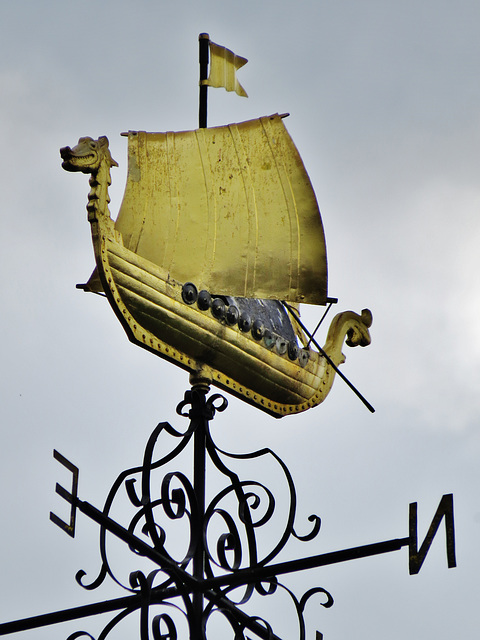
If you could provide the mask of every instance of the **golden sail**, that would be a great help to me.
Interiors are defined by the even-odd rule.
[[[214,384],[276,417],[298,413],[321,403],[329,393],[338,367],[346,359],[342,352],[344,339],[351,346],[370,344],[371,312],[342,312],[333,319],[323,348],[313,349],[317,342],[307,339],[295,314],[291,318],[284,305],[301,302],[323,305],[327,302],[327,264],[323,227],[312,185],[295,146],[278,114],[238,124],[176,133],[129,132],[128,175],[124,198],[116,223],[110,218],[108,188],[111,182],[110,169],[117,164],[109,153],[107,138],[81,138],[77,146],[61,148],[64,170],[91,173],[88,209],[97,268],[84,290],[103,290],[131,341],[190,372],[192,379]]]
[[[239,124],[177,133],[129,132],[129,165],[126,192],[115,227],[122,235],[125,247],[167,271],[172,278],[181,282],[193,280],[198,287],[215,293],[254,298],[267,298],[324,305],[327,297],[327,266],[324,233],[315,194],[298,152],[278,114]]]

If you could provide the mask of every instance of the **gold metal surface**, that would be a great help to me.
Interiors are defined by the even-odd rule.
[[[223,281],[229,295],[238,275],[231,277],[230,265],[240,263],[244,282],[252,282],[251,289],[257,297],[271,286],[270,294],[280,297],[275,278],[279,278],[295,298],[312,287],[315,277],[303,279],[299,265],[305,252],[311,250],[321,266],[319,280],[323,287],[322,301],[326,294],[326,265],[323,232],[313,192],[295,148],[283,137],[280,118],[274,117],[251,123],[224,128],[184,134],[129,134],[132,140],[127,190],[118,221],[114,225],[108,209],[111,166],[117,166],[109,152],[107,139],[81,138],[77,147],[61,149],[65,170],[91,173],[87,207],[97,267],[90,283],[99,283],[131,341],[188,371],[193,379],[214,384],[276,417],[298,413],[321,403],[330,392],[338,365],[345,361],[342,349],[345,339],[349,346],[367,346],[370,342],[371,313],[364,311],[361,315],[348,311],[336,315],[329,329],[323,355],[303,342],[302,358],[291,359],[287,351],[270,345],[214,316],[211,307],[203,310],[196,304],[188,304],[181,294],[186,280],[191,281],[199,259],[207,276],[199,284],[210,282],[219,294],[215,278],[221,279],[221,268],[226,269],[228,277]],[[276,169],[260,165],[254,150],[258,138],[251,130],[268,128],[271,123],[274,129],[266,138],[283,153],[293,153],[293,158],[280,160]],[[224,138],[242,139],[243,152],[238,163],[223,163]],[[194,153],[196,171],[188,170],[183,152],[183,140],[189,150],[202,147],[209,140],[215,151]],[[273,261],[274,251],[288,268],[288,289]],[[235,182],[245,185],[243,189],[232,187],[225,201],[220,186]],[[309,212],[309,222],[301,231],[298,211]],[[255,182],[269,186],[262,195],[256,195]],[[275,240],[273,250],[268,249],[269,227]],[[320,238],[320,253],[308,231]],[[242,246],[253,237],[255,241],[253,250]],[[260,180],[261,172],[270,173],[270,180]],[[246,225],[243,216],[252,213],[254,217]],[[268,219],[268,223],[258,221],[262,211]],[[199,219],[202,212],[207,214],[207,223]],[[247,142],[251,142],[252,154],[246,152]],[[225,220],[233,224],[227,234]],[[278,198],[277,189],[285,190],[282,198]],[[278,220],[279,211],[289,221]],[[190,242],[182,240],[188,230]],[[298,336],[303,334],[292,320]],[[182,244],[182,250],[177,253],[176,244]],[[306,194],[301,194],[302,179]],[[293,173],[295,180],[284,177]],[[168,170],[159,170],[164,163]]]
[[[327,266],[325,242],[321,218],[313,189],[297,150],[278,115],[227,126],[176,133],[129,132],[129,168],[125,195],[115,227],[122,235],[125,247],[166,270],[171,277],[181,282],[192,281],[200,288],[219,294],[325,304],[327,294]]]
[[[245,58],[238,56],[228,49],[209,41],[210,63],[210,69],[208,79],[202,81],[202,84],[217,88],[222,87],[229,91],[234,91],[239,95],[243,97],[248,97],[244,89],[238,81],[236,75],[236,71],[242,67],[248,62]]]

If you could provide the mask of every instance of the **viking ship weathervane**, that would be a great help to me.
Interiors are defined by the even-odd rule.
[[[83,287],[86,291],[103,291],[131,341],[230,393],[277,417],[298,413],[321,403],[330,391],[338,366],[346,360],[341,348],[345,339],[349,346],[369,345],[372,316],[368,309],[359,314],[349,311],[337,315],[331,324],[323,349],[310,339],[299,320],[297,305],[301,302],[323,306],[334,301],[327,295],[327,260],[323,227],[315,194],[301,158],[279,114],[237,124],[172,133],[128,132],[128,181],[117,221],[110,219],[108,190],[111,167],[117,164],[110,155],[107,138],[81,138],[76,146],[62,148],[63,169],[91,174],[88,210],[96,261],[95,273]],[[201,82],[200,121],[206,124],[206,86],[223,86],[243,94],[234,70],[247,61],[214,44],[203,33],[200,38]],[[204,69],[210,43],[212,63],[208,77]]]
[[[298,640],[306,640],[305,608],[312,599],[326,609],[333,605],[333,596],[323,587],[312,587],[299,597],[280,580],[284,574],[408,548],[410,573],[418,573],[441,523],[445,522],[448,567],[456,566],[452,494],[443,496],[422,545],[418,545],[416,502],[410,505],[408,536],[279,563],[278,557],[292,538],[305,542],[314,541],[322,528],[319,516],[312,514],[306,523],[296,523],[296,487],[286,465],[271,449],[235,454],[220,450],[212,437],[209,425],[216,412],[224,412],[228,401],[218,393],[208,396],[212,384],[275,417],[291,416],[322,403],[338,374],[372,412],[373,408],[337,368],[344,362],[343,346],[370,345],[371,311],[346,311],[333,317],[323,348],[315,338],[317,328],[311,334],[300,319],[299,302],[330,308],[337,300],[328,296],[326,248],[322,222],[313,187],[297,150],[279,114],[207,129],[207,87],[220,87],[247,96],[235,73],[248,61],[200,34],[200,129],[173,133],[128,132],[128,175],[124,198],[116,222],[110,217],[108,192],[112,167],[118,166],[110,153],[107,138],[81,137],[77,145],[60,149],[64,169],[91,175],[87,208],[97,266],[87,283],[78,287],[105,295],[131,341],[189,372],[191,387],[176,412],[190,421],[184,431],[162,421],[154,430],[146,446],[143,463],[119,474],[101,510],[79,497],[78,468],[56,450],[55,459],[73,474],[70,490],[57,484],[56,492],[71,505],[68,522],[51,512],[52,521],[73,537],[78,511],[99,524],[101,568],[93,580],[80,570],[75,579],[90,592],[110,578],[129,594],[122,597],[0,625],[0,635],[117,611],[96,638],[103,640],[132,613],[140,612],[140,640],[208,639],[211,619],[222,617],[235,640],[257,637],[267,640],[286,640],[278,626],[244,610],[247,601],[287,594],[296,622]],[[243,461],[276,464],[286,488],[286,521],[277,525],[278,502],[269,483],[245,477],[229,466]],[[150,562],[149,572],[134,567],[127,579],[120,577],[107,552],[107,536],[116,536],[130,547],[135,557]],[[123,492],[134,514],[123,524],[112,519],[112,506]],[[172,523],[186,528],[185,547],[180,556],[170,548]],[[171,467],[189,448],[192,455],[192,476]],[[223,485],[211,493],[206,470],[221,476]],[[88,631],[75,631],[68,640],[94,636]],[[267,544],[259,545],[260,534],[267,531]]]

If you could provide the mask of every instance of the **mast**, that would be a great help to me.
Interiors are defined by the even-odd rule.
[[[208,86],[201,81],[207,80],[208,76],[209,52],[209,34],[205,33],[199,34],[199,53],[200,75],[199,100],[199,128],[207,128],[207,96]]]

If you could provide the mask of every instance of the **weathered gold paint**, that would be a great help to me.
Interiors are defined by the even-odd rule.
[[[74,149],[62,148],[63,168],[91,174],[88,206],[97,270],[86,289],[102,288],[131,341],[190,372],[192,379],[214,384],[277,417],[301,412],[322,402],[330,391],[336,372],[321,354],[309,348],[309,359],[305,366],[263,346],[251,336],[214,318],[209,310],[203,311],[182,301],[182,285],[187,279],[216,293],[297,299],[312,296],[323,303],[326,296],[326,263],[323,231],[314,194],[303,166],[278,116],[249,123],[223,128],[185,134],[130,134],[129,172],[125,197],[117,223],[110,219],[108,190],[111,167],[116,165],[109,152],[106,139],[82,138]],[[342,347],[345,337],[350,346],[370,344],[371,314],[366,311],[359,315],[350,311],[336,315],[330,327],[324,349],[335,366],[345,362]],[[278,150],[269,157],[275,168],[252,161],[258,130],[262,132],[258,146],[263,150],[272,145]],[[238,163],[224,162],[228,140],[233,140]],[[194,168],[189,167],[183,149],[193,150]],[[300,230],[300,211],[306,212],[307,226]],[[229,233],[225,232],[225,219],[233,220]],[[257,184],[265,186],[263,194],[257,195]],[[320,247],[308,234],[320,236]],[[274,237],[273,248],[268,248],[269,237]],[[279,259],[284,266],[279,270],[274,260]],[[296,179],[285,177],[289,171]],[[206,213],[206,222],[198,218]]]
[[[217,88],[222,87],[229,91],[235,91],[239,96],[248,97],[246,92],[239,82],[236,75],[236,71],[249,62],[244,58],[235,54],[230,50],[224,47],[209,41],[210,65],[210,69],[208,79],[202,81],[201,84]],[[208,37],[208,34],[203,34]]]
[[[199,287],[218,294],[324,304],[327,296],[327,266],[325,242],[321,218],[313,189],[300,157],[280,117],[276,115],[239,124],[177,133],[129,132],[129,168],[125,195],[115,227],[122,234],[124,246],[166,270],[172,277],[181,282],[192,281]]]

